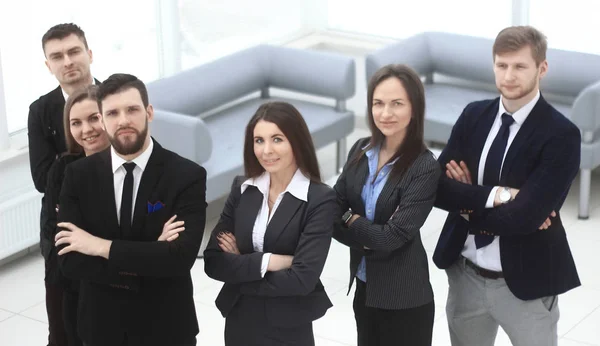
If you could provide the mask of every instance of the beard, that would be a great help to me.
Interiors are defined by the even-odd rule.
[[[539,72],[537,72],[534,78],[527,84],[524,87],[518,94],[514,95],[508,95],[503,92],[499,87],[498,90],[506,100],[517,100],[522,98],[528,95],[533,92],[536,88],[537,82],[539,79]]]
[[[116,133],[121,130],[125,129],[134,131],[136,135],[135,139],[131,141],[125,140],[121,141],[116,134],[113,138],[113,136],[108,136],[110,142],[116,152],[122,155],[130,155],[134,154],[138,152],[143,148],[148,132],[148,120],[146,117],[145,125],[144,129],[140,132],[133,128],[123,128],[119,129]]]

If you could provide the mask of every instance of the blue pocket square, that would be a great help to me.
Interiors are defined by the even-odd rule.
[[[155,202],[154,204],[148,201],[147,203],[147,207],[148,213],[149,214],[153,212],[159,211],[161,209],[165,206],[164,203],[163,203],[159,201]]]

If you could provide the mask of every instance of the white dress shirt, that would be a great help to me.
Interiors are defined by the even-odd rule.
[[[124,181],[126,175],[126,171],[122,164],[129,162],[119,156],[111,145],[111,156],[114,185],[114,191],[117,217],[120,224],[120,211]],[[134,184],[133,182],[132,212],[131,219],[133,222],[133,216],[135,208],[136,198],[142,175],[145,169],[153,150],[153,141],[150,139],[150,144],[143,153],[131,161],[136,164],[133,172]]]
[[[277,197],[269,215],[268,203],[270,184],[270,174],[266,172],[256,178],[251,178],[242,183],[241,188],[242,195],[248,186],[255,186],[263,195],[262,203],[259,210],[253,229],[252,238],[254,251],[261,252],[263,251],[264,240],[266,229],[273,216],[281,202],[286,192],[298,199],[307,202],[307,198],[310,181],[298,168],[292,179],[284,191]],[[271,254],[266,252],[263,256],[261,266],[261,274],[263,278],[266,273]]]
[[[474,235],[469,234],[462,251],[462,255],[474,263],[483,268],[495,271],[502,271],[502,266],[500,256],[499,236],[495,236],[493,242],[486,246],[479,249],[476,248]],[[504,107],[502,95],[499,104],[499,110],[486,140],[479,162],[478,177],[478,184],[483,186],[483,180],[485,165],[490,148],[494,140],[500,129],[502,122],[501,117],[503,113],[508,113]],[[517,134],[520,128],[541,96],[539,90],[535,97],[528,103],[511,115],[515,121],[509,128],[509,136],[500,171],[502,172],[503,163],[510,146]],[[493,208],[496,191],[500,187],[496,186],[491,191],[485,206],[487,208]]]

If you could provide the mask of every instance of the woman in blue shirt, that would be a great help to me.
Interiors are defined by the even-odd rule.
[[[350,247],[350,287],[356,278],[356,289],[353,306],[356,320],[359,346],[375,346],[394,345],[431,346],[434,312],[433,292],[429,280],[427,255],[421,240],[420,229],[432,209],[441,170],[433,155],[426,147],[423,140],[425,105],[425,95],[423,86],[418,74],[405,65],[388,65],[377,71],[370,80],[368,87],[368,121],[372,136],[358,140],[351,149],[344,169],[334,187],[343,215],[334,232],[334,239]]]

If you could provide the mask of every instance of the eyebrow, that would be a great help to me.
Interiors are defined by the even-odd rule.
[[[277,134],[273,134],[271,137],[271,138],[280,137],[285,137],[284,135],[280,133],[275,133]],[[264,138],[261,136],[254,136],[254,139],[260,138]]]
[[[405,100],[401,98],[397,98],[392,100],[390,101],[405,101]],[[374,98],[373,101],[383,101],[380,99]]]

